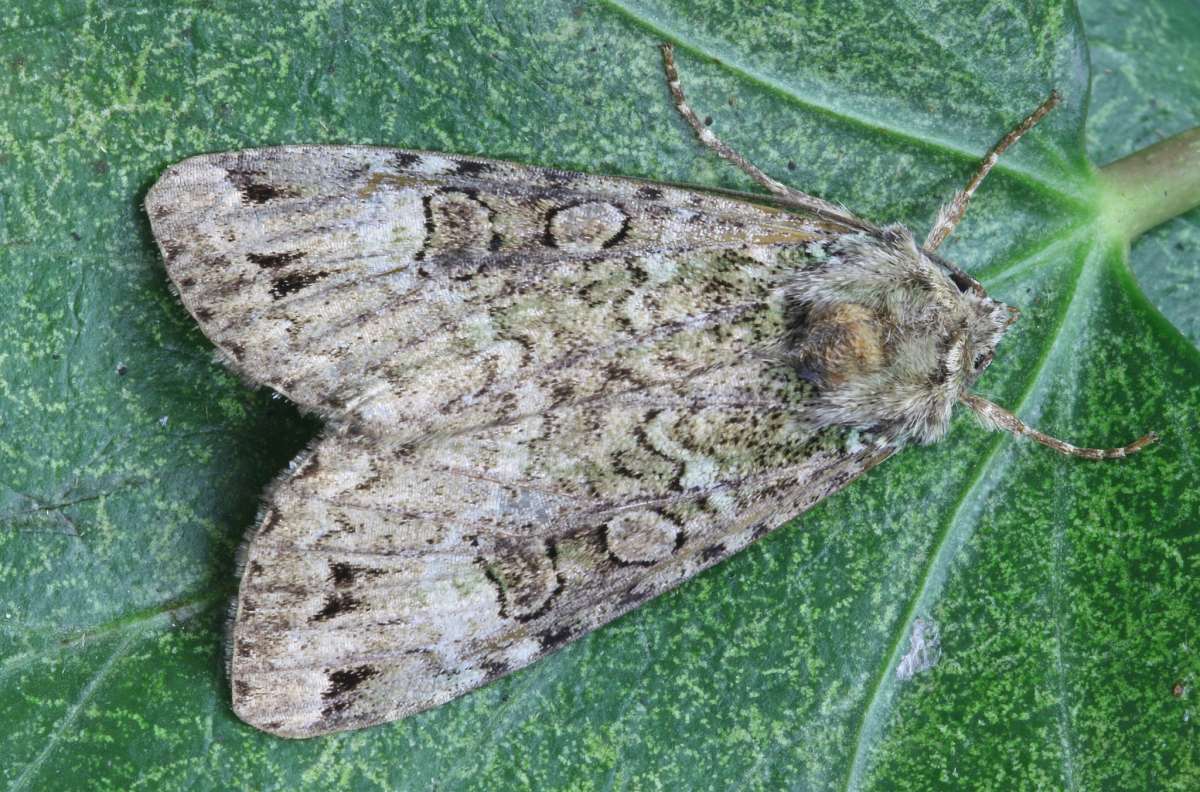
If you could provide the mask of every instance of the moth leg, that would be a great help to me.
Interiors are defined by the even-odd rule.
[[[1018,436],[1025,436],[1064,455],[1094,460],[1119,459],[1135,453],[1158,440],[1158,435],[1152,432],[1122,447],[1101,449],[1097,448],[1082,448],[1045,434],[1027,425],[1011,412],[973,393],[967,393],[960,397],[961,401],[973,410],[984,425],[991,429],[1001,429]]]
[[[782,203],[815,213],[819,216],[843,222],[848,220],[857,225],[865,225],[844,208],[789,187],[773,179],[715,135],[699,118],[686,99],[673,58],[673,46],[669,43],[662,43],[661,48],[668,85],[677,110],[694,130],[702,144],[709,148],[722,158],[736,166],[769,191],[778,197]]]
[[[983,180],[997,162],[1001,154],[1028,132],[1061,101],[1061,96],[1055,89],[1048,98],[1014,128],[1005,135],[987,154],[965,188],[957,192],[950,202],[942,206],[934,223],[924,243],[924,248],[928,251],[933,251],[950,235],[965,213],[968,203]]]

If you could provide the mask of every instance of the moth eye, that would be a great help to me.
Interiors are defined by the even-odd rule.
[[[990,353],[981,353],[974,359],[974,369],[978,370],[988,363],[993,355]]]

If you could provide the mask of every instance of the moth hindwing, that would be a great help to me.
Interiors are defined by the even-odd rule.
[[[910,440],[929,442],[944,433],[951,409],[986,367],[1011,315],[967,276],[920,246],[903,227],[877,228],[827,203],[793,191],[787,208],[735,196],[445,154],[367,147],[291,146],[194,157],[167,170],[145,199],[152,227],[179,297],[230,365],[252,383],[267,385],[327,421],[321,437],[267,492],[259,522],[249,541],[229,639],[233,708],[244,721],[276,735],[302,737],[379,724],[435,706],[532,662],[725,558],[856,478]]]

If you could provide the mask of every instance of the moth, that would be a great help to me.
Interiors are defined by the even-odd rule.
[[[964,403],[988,425],[1034,439],[1066,454],[1093,459],[1123,457],[1153,441],[1152,435],[1117,449],[1082,449],[1048,437],[971,391],[1018,311],[989,297],[977,280],[935,254],[997,158],[1056,104],[1055,93],[994,147],[966,188],[943,209],[923,244],[901,225],[876,226],[841,207],[777,183],[717,138],[687,104],[668,45],[662,48],[673,103],[706,146],[753,177],[770,196],[737,194],[582,174],[452,154],[356,146],[288,146],[198,156],[167,169],[144,201],[172,284],[224,361],[250,383],[268,386],[326,422],[322,435],[269,488],[244,554],[228,649],[233,710],[248,724],[283,737],[305,737],[384,723],[433,707],[529,664],[722,560],[852,481],[908,443],[932,443],[945,433],[954,405]]]

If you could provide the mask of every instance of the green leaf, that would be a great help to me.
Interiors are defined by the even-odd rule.
[[[866,0],[817,4],[638,2],[225,2],[132,4],[15,0],[0,17],[0,588],[0,717],[6,737],[0,780],[10,789],[508,789],[1196,788],[1200,783],[1200,740],[1193,720],[1200,666],[1197,654],[1200,360],[1195,290],[1200,234],[1195,210],[1133,245],[1138,280],[1187,337],[1153,307],[1130,272],[1113,184],[1093,168],[1195,124],[1200,18],[1183,0],[1085,6],[1095,67],[1094,123],[1088,119],[1089,57],[1083,26],[1072,4]],[[880,222],[903,221],[920,234],[994,141],[1056,87],[1066,101],[1000,162],[943,251],[1024,312],[978,389],[1049,432],[1086,445],[1119,445],[1152,428],[1164,439],[1137,458],[1107,464],[1072,460],[982,429],[963,415],[942,444],[909,450],[746,552],[542,662],[458,701],[394,725],[302,742],[278,741],[234,719],[221,669],[223,606],[235,589],[234,554],[264,487],[319,429],[268,393],[251,391],[211,360],[210,346],[169,291],[139,202],[165,166],[196,153],[279,143],[372,143],[480,154],[563,168],[746,189],[748,181],[700,148],[669,105],[655,44],[673,40],[691,102],[729,142],[770,173]],[[895,674],[917,616],[938,626],[940,661],[906,682]]]

